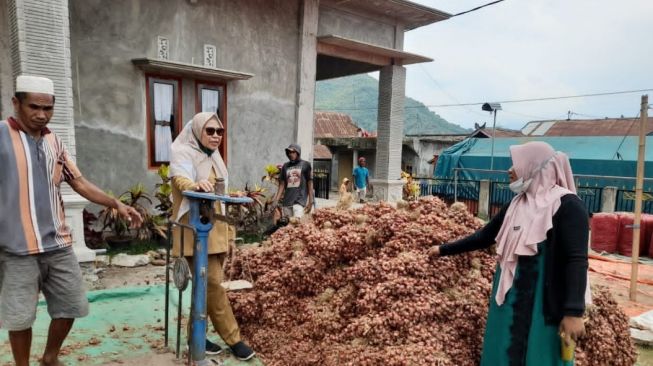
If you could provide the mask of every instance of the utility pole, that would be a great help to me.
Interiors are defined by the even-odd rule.
[[[495,141],[496,133],[496,121],[497,111],[502,110],[501,103],[484,103],[482,106],[482,110],[494,113],[493,126],[491,146],[491,153],[490,170],[493,170],[494,150]]]
[[[492,136],[491,153],[491,163],[490,170],[493,170],[494,150],[495,143],[496,127],[496,121],[497,111],[496,109],[492,112],[494,113],[493,126]]]
[[[643,95],[641,99],[641,121],[639,135],[638,158],[637,165],[636,188],[635,211],[635,218],[633,228],[633,239],[631,271],[630,296],[630,301],[636,301],[637,289],[639,248],[641,225],[641,217],[643,189],[645,150],[645,143],[648,109],[648,95]]]

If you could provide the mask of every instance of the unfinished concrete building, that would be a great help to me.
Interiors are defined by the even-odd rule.
[[[312,155],[315,82],[319,80],[380,70],[378,133],[374,185],[381,198],[391,200],[401,197],[400,173],[406,65],[431,60],[403,50],[404,32],[446,19],[449,14],[404,0],[116,0],[8,0],[0,3],[0,43],[4,52],[0,53],[0,113],[3,119],[12,114],[11,99],[15,77],[20,74],[42,75],[54,79],[57,101],[52,127],[68,144],[85,176],[105,189],[120,193],[139,181],[151,188],[157,180],[156,168],[169,160],[169,143],[197,111],[216,111],[226,124],[226,137],[222,149],[235,187],[259,181],[265,165],[285,161],[283,149],[292,142],[299,141],[309,161]],[[68,189],[65,199],[79,250],[84,251],[81,211],[86,202]],[[91,252],[79,257],[89,261]]]

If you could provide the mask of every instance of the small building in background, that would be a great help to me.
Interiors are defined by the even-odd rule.
[[[584,119],[550,120],[528,122],[521,130],[523,135],[535,137],[536,136],[637,136],[639,133],[640,118],[625,118]],[[653,117],[649,117],[647,121],[646,130],[647,135],[653,134]]]
[[[315,167],[329,171],[331,189],[336,191],[344,178],[351,178],[359,157],[365,157],[366,159],[371,178],[375,176],[376,148],[376,135],[368,132],[356,125],[350,115],[342,113],[317,111],[314,120],[314,128],[315,152],[320,152],[322,158],[319,162],[315,160]],[[332,155],[328,161],[327,150]]]

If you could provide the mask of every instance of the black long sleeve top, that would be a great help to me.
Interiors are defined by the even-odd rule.
[[[581,317],[585,309],[585,292],[587,284],[588,256],[588,234],[589,230],[588,213],[581,199],[576,194],[567,194],[561,198],[561,205],[552,218],[552,228],[547,232],[545,260],[545,273],[544,316],[547,323],[556,325],[565,316]],[[503,222],[509,204],[485,226],[470,236],[452,243],[440,246],[440,255],[452,255],[490,247],[495,243],[495,239]]]

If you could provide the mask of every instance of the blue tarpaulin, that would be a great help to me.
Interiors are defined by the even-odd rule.
[[[597,137],[532,137],[496,138],[494,146],[494,170],[501,170],[506,171],[512,165],[509,150],[510,146],[525,143],[531,141],[543,141],[549,143],[555,150],[565,152],[569,157],[574,175],[586,175],[632,177],[628,180],[600,178],[589,178],[577,177],[578,184],[582,186],[612,186],[624,189],[634,189],[638,148],[638,136],[599,136]],[[473,169],[490,169],[491,149],[492,143],[491,139],[470,138],[450,147],[439,157],[435,171],[435,178],[454,179],[454,168]],[[461,170],[458,175],[459,179],[481,180],[479,179],[507,180],[507,173],[487,173]],[[646,138],[645,177],[653,179],[653,136]],[[649,191],[653,190],[653,182],[645,182],[645,190]]]

